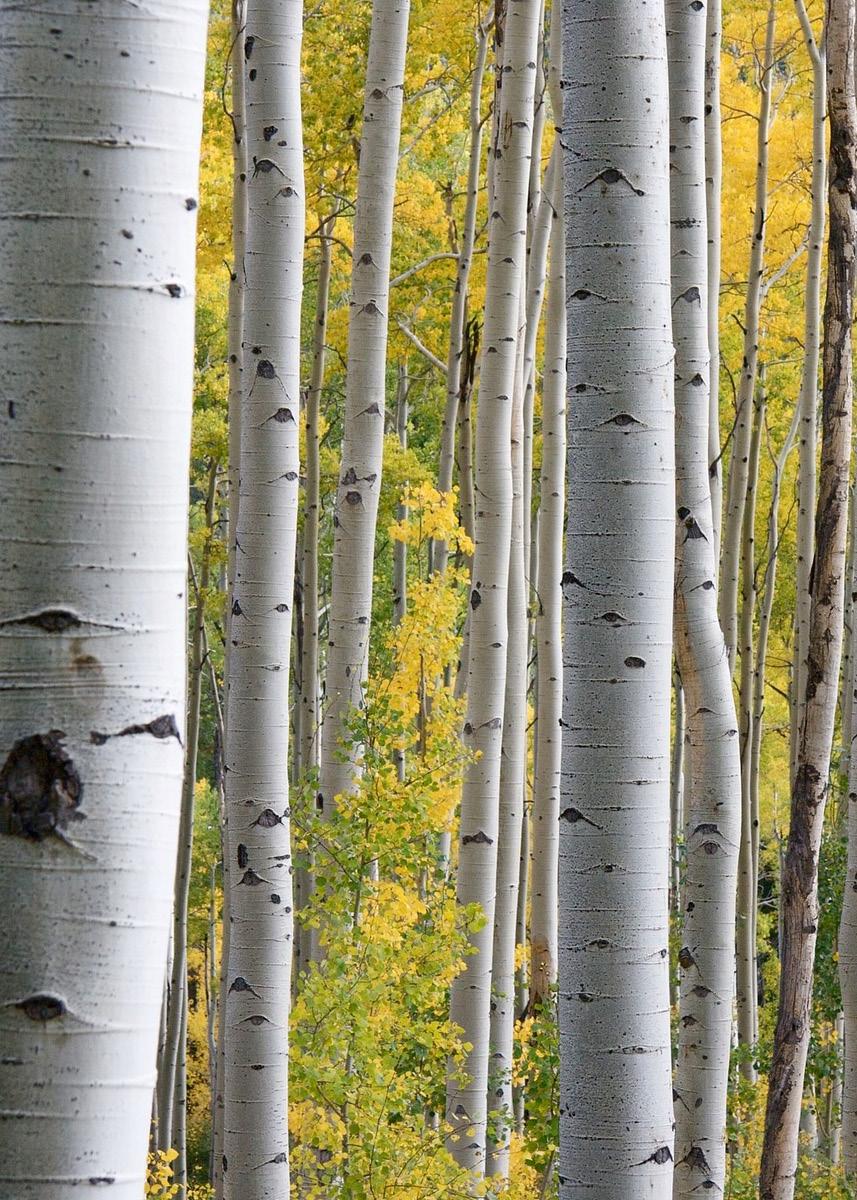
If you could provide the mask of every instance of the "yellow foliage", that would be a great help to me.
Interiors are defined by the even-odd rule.
[[[179,1186],[173,1182],[173,1171],[172,1164],[178,1156],[178,1152],[174,1149],[151,1151],[148,1158],[145,1191],[145,1196],[155,1200],[172,1200],[179,1195]]]

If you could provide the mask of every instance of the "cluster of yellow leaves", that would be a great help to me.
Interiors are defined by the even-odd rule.
[[[145,1196],[154,1200],[172,1200],[179,1195],[179,1187],[173,1180],[173,1169],[172,1164],[178,1156],[178,1152],[174,1148],[165,1151],[159,1150],[150,1152],[147,1164],[147,1172],[145,1188]]]

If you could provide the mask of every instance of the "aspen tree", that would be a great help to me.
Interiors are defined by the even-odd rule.
[[[764,420],[764,399],[757,398],[754,404],[742,538],[740,639],[739,714],[737,722],[741,765],[741,808],[736,921],[736,999],[738,1040],[747,1052],[756,1045],[758,1034],[758,999],[756,930],[757,886],[754,847],[756,833],[753,818],[754,677],[756,665],[753,642],[753,627],[756,608],[755,545],[756,500],[759,477],[759,463],[762,425]],[[754,1059],[746,1053],[741,1065],[742,1075],[753,1083],[757,1079]],[[758,370],[759,388],[763,389],[764,363]]]
[[[450,1015],[472,1047],[461,1067],[451,1062],[447,1085],[448,1146],[458,1164],[481,1176],[485,1165],[493,923],[496,878],[500,772],[508,632],[507,601],[512,520],[511,423],[516,367],[520,293],[526,253],[526,214],[534,104],[535,62],[540,8],[529,0],[509,0],[505,24],[503,80],[493,153],[495,184],[491,207],[480,394],[477,418],[475,544],[471,589],[467,705],[464,735],[468,747],[479,755],[466,767],[461,802],[457,899],[460,905],[480,904],[486,920],[482,929],[469,931],[473,952],[451,988]]]
[[[804,332],[800,395],[799,469],[796,565],[796,607],[793,682],[793,712],[791,746],[791,771],[795,771],[799,728],[802,723],[806,677],[811,602],[810,580],[814,546],[817,441],[816,437],[818,377],[821,336],[821,289],[825,220],[826,129],[825,56],[824,46],[817,41],[803,0],[795,0],[795,6],[811,62],[813,86],[811,203],[806,280]]]
[[[223,1153],[223,1188],[225,1199],[262,1200],[288,1193],[288,1030],[293,926],[288,776],[290,655],[300,465],[298,439],[301,299],[303,279],[304,191],[300,95],[301,1],[248,0],[242,41],[246,113],[247,222],[243,264],[244,286],[239,482],[234,576],[230,604],[226,748],[227,855],[230,924],[225,988]]]
[[[243,59],[244,0],[233,0],[231,14],[232,41],[229,66],[231,83],[232,171],[232,260],[227,313],[228,375],[227,562],[226,595],[227,603],[226,620],[227,636],[224,651],[224,677],[229,678],[230,639],[229,630],[231,619],[228,604],[234,581],[239,487],[240,427],[243,362],[244,259],[247,215],[246,130]],[[229,858],[227,846],[226,805],[221,806],[221,855],[223,886],[221,951],[217,1011],[217,1039],[214,1094],[212,1100],[212,1181],[216,1200],[223,1200],[223,1149],[224,1059],[227,974],[229,937]],[[221,748],[225,752],[225,736]]]
[[[855,103],[855,0],[830,0],[827,10],[827,104],[830,133],[827,278],[823,342],[822,438],[805,692],[792,790],[789,836],[781,883],[782,938],[779,1003],[770,1075],[760,1176],[760,1200],[791,1200],[794,1192],[802,1093],[809,1040],[813,966],[818,920],[818,861],[828,789],[842,639],[851,424],[852,376],[851,336],[857,243],[857,107]]]
[[[360,707],[367,670],[374,571],[374,546],[381,481],[385,422],[385,382],[394,197],[400,137],[409,0],[374,0],[368,54],[353,240],[345,409],[341,464],[335,506],[324,713],[321,734],[319,794],[324,813],[330,814],[337,795],[346,792],[352,784],[359,748],[346,738],[348,713]]]
[[[669,98],[663,7],[638,0],[566,0],[562,10],[568,333],[568,555],[565,575],[564,720],[559,864],[560,1196],[563,1200],[637,1200],[642,1195],[664,1200],[672,1194],[672,1093],[669,1014],[668,907],[670,704],[675,494],[669,231]]]
[[[481,114],[481,98],[493,12],[493,8],[476,28],[476,51],[471,81],[469,115],[470,147],[461,240],[458,249],[446,371],[446,402],[443,420],[438,476],[438,491],[449,492],[452,487],[458,423],[464,368],[467,364],[467,294],[476,238],[483,132],[486,118]],[[446,542],[439,540],[433,548],[433,569],[442,571],[445,566],[447,551]]]
[[[0,197],[0,342],[4,362],[0,474],[0,893],[7,920],[0,935],[0,1083],[5,1119],[0,1124],[0,1194],[7,1200],[70,1200],[104,1187],[115,1197],[136,1200],[143,1194],[158,1035],[172,906],[185,741],[187,494],[194,338],[194,260],[207,3],[158,2],[129,15],[124,5],[61,3],[4,6],[0,39]]]
[[[771,124],[776,0],[770,0],[766,26],[764,53],[759,70],[760,103],[757,138],[757,163],[753,227],[745,304],[743,358],[736,403],[737,409],[731,449],[721,550],[720,617],[730,662],[734,668],[738,638],[738,599],[743,522],[746,500],[753,407],[758,363],[758,348],[765,253],[770,128]]]
[[[714,563],[720,563],[720,536],[723,484],[720,436],[720,402],[719,383],[720,361],[719,338],[722,225],[721,211],[722,189],[722,152],[720,84],[720,63],[722,40],[722,0],[708,0],[706,11],[706,36],[704,104],[706,198],[706,215],[708,250],[708,288],[707,292],[708,338],[710,362],[709,401],[709,472],[711,493]]]
[[[538,534],[539,547],[536,598],[536,634],[538,685],[538,717],[533,790],[530,947],[530,1003],[536,1007],[546,1003],[557,974],[558,857],[562,697],[561,586],[563,553],[565,434],[565,362],[566,354],[564,229],[561,170],[556,171],[553,184],[553,213],[547,294],[544,382],[542,400],[542,453]]]
[[[675,343],[675,456],[676,462],[675,651],[686,705],[685,869],[682,924],[680,1012],[676,1074],[675,1178],[673,1192],[677,1200],[698,1196],[702,1187],[724,1192],[726,1101],[731,1043],[736,879],[741,818],[741,774],[731,674],[718,616],[709,464],[710,388],[704,121],[705,8],[690,6],[683,0],[666,0],[666,16],[670,93],[670,170],[673,339]]]

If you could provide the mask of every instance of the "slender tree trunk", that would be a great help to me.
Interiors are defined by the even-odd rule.
[[[707,242],[708,248],[707,270],[708,274],[707,305],[709,358],[709,477],[711,493],[713,549],[715,563],[719,565],[723,482],[720,436],[720,403],[719,384],[720,362],[719,336],[721,256],[721,220],[722,161],[720,78],[720,62],[722,38],[722,0],[707,0],[704,105]]]
[[[754,780],[753,776],[754,722],[754,678],[756,667],[753,642],[753,631],[756,603],[755,570],[755,523],[761,437],[765,406],[763,396],[754,403],[742,545],[742,603],[739,629],[740,645],[739,717],[737,723],[739,735],[741,772],[741,808],[736,931],[736,1000],[738,1041],[746,1052],[741,1064],[742,1075],[751,1082],[756,1081],[756,1065],[750,1053],[758,1038],[758,995],[756,929],[757,887],[754,847],[756,833],[753,814]],[[759,369],[760,390],[763,386],[764,368],[763,364]]]
[[[497,140],[493,147],[496,181],[491,217],[477,442],[476,487],[480,500],[475,516],[476,538],[470,606],[470,643],[465,741],[479,757],[466,768],[462,791],[457,896],[459,905],[480,904],[486,920],[482,929],[468,933],[473,952],[451,988],[451,1016],[472,1048],[461,1067],[451,1062],[447,1085],[447,1118],[452,1128],[448,1147],[458,1163],[481,1176],[485,1161],[494,894],[496,879],[500,770],[508,632],[507,599],[512,518],[511,421],[515,379],[520,290],[526,251],[526,209],[533,122],[538,6],[527,0],[511,0],[506,20],[503,74]]]
[[[459,409],[462,387],[462,370],[466,366],[467,346],[467,292],[476,236],[482,150],[482,136],[485,119],[481,113],[481,101],[490,31],[493,18],[493,9],[476,29],[476,51],[471,82],[469,124],[470,148],[461,241],[459,246],[450,325],[450,335],[446,373],[446,402],[443,420],[437,490],[448,493],[452,487]],[[434,570],[444,571],[448,548],[445,541],[438,541],[433,548]]]
[[[334,226],[337,217],[333,214],[322,223],[314,326],[311,375],[306,402],[306,460],[304,474],[304,523],[301,568],[303,599],[303,636],[301,645],[300,698],[301,769],[304,774],[317,768],[319,761],[320,663],[319,644],[319,587],[320,463],[320,410],[324,384],[327,328]],[[313,889],[312,864],[299,867],[297,875],[298,911],[298,934],[295,945],[298,970],[303,970],[316,955],[315,932],[300,921],[300,913],[308,903]]]
[[[685,793],[685,856],[678,1047],[675,1086],[675,1173],[673,1197],[688,1200],[708,1188],[724,1193],[726,1167],[725,1138],[726,1100],[731,1042],[737,847],[741,825],[741,780],[736,718],[729,663],[718,618],[709,461],[710,425],[704,115],[704,70],[706,46],[706,13],[681,0],[666,0],[666,18],[670,92],[670,170],[672,282],[672,328],[675,351],[676,434],[675,651],[686,702],[687,786]]]
[[[210,581],[210,565],[219,464],[211,462],[205,508],[207,538],[203,551],[198,586],[194,587],[195,603],[191,636],[186,725],[186,750],[173,914],[173,945],[163,1077],[158,1081],[159,1099],[158,1145],[163,1151],[175,1146],[179,1156],[173,1171],[174,1180],[180,1188],[185,1189],[186,1146],[173,1127],[175,1106],[186,1107],[186,1097],[179,1076],[185,1079],[187,980],[187,934],[189,890],[192,863],[194,803],[200,721],[204,659],[203,641],[206,596]],[[189,578],[193,580],[193,563],[188,559]]]
[[[672,745],[670,775],[671,805],[671,870],[670,874],[671,912],[676,916],[681,910],[682,843],[685,823],[684,816],[686,718],[684,693],[680,676],[676,670],[673,680],[674,708],[674,728]]]
[[[822,261],[825,227],[825,175],[826,171],[825,124],[826,105],[824,48],[817,42],[803,0],[794,0],[812,66],[813,82],[811,207],[805,300],[804,340],[800,396],[799,471],[796,564],[796,601],[793,700],[794,714],[791,743],[791,773],[796,769],[799,731],[803,723],[811,602],[811,570],[814,551],[814,534],[817,444],[816,432],[818,380],[821,334],[821,293]]]
[[[827,30],[827,98],[830,130],[829,213],[827,284],[824,318],[822,440],[805,700],[798,741],[797,768],[793,782],[789,839],[781,887],[783,926],[779,1007],[771,1068],[760,1178],[760,1200],[792,1200],[798,1149],[798,1129],[809,1034],[813,965],[818,917],[818,860],[828,788],[842,638],[845,556],[851,432],[852,363],[851,341],[857,220],[857,114],[854,91],[855,0],[829,0]],[[843,966],[843,980],[847,987],[848,969]]]
[[[228,432],[227,587],[226,625],[227,635],[224,650],[224,681],[229,679],[231,646],[229,601],[234,585],[239,492],[240,429],[243,376],[243,332],[247,206],[247,165],[243,51],[245,0],[232,0],[232,46],[230,60],[233,141],[232,240],[233,259],[228,300],[228,361],[229,367]],[[221,854],[223,889],[221,955],[218,995],[215,1089],[212,1107],[212,1182],[216,1200],[223,1200],[223,1123],[225,1072],[224,1056],[226,1020],[226,986],[230,927],[229,894],[228,816],[224,797],[221,814]],[[221,752],[225,754],[225,737]]]
[[[844,1016],[844,1052],[841,1125],[841,1146],[845,1169],[850,1178],[857,1176],[857,889],[857,757],[854,753],[856,730],[857,705],[852,704],[847,734],[843,733],[843,743],[848,747],[849,761],[847,784],[847,835],[848,857],[843,895],[843,907],[838,942],[840,978]],[[857,689],[857,656],[852,651],[849,674],[845,684],[852,697]],[[857,593],[857,562],[852,552],[850,587],[852,594]],[[855,536],[852,526],[851,538]]]
[[[527,737],[527,696],[526,692],[528,633],[524,532],[524,444],[523,381],[519,376],[514,403],[511,436],[513,497],[507,601],[508,627],[503,727],[499,795],[499,816],[492,958],[489,1048],[488,1110],[494,1113],[492,1134],[488,1139],[486,1175],[508,1178],[513,1109],[512,1084],[512,1063],[515,1014],[515,953],[520,872],[521,833],[525,812]]]
[[[288,1030],[293,930],[288,775],[290,653],[300,464],[298,440],[301,298],[303,279],[304,195],[300,92],[301,1],[248,0],[243,45],[247,111],[248,215],[245,254],[244,363],[235,573],[232,589],[226,743],[230,931],[225,992],[225,1065],[223,1167],[225,1200],[262,1200],[288,1192]]]
[[[747,491],[753,403],[756,384],[760,316],[763,291],[763,274],[765,251],[767,192],[776,1],[769,0],[764,55],[759,74],[760,102],[757,141],[757,167],[753,227],[744,315],[744,343],[742,367],[738,387],[736,420],[731,449],[721,555],[720,617],[730,663],[734,668],[738,638],[738,599],[743,522]]]
[[[1,340],[4,368],[0,480],[0,892],[6,917],[0,937],[0,1090],[6,1120],[0,1122],[0,1193],[11,1200],[71,1200],[105,1184],[114,1197],[135,1200],[143,1194],[176,857],[185,733],[187,484],[193,365],[195,228],[207,4],[165,2],[129,15],[117,5],[7,5],[2,16],[0,127]]]
[[[385,384],[393,210],[402,111],[409,0],[374,0],[368,54],[353,247],[345,411],[341,466],[334,517],[334,537],[324,713],[321,740],[319,794],[324,814],[331,815],[336,796],[352,788],[359,747],[346,735],[348,714],[361,706],[367,671],[373,588],[375,535],[381,482],[385,417]]]
[[[565,575],[564,726],[559,864],[560,1196],[563,1200],[637,1200],[641,1195],[663,1200],[672,1192],[672,1093],[669,1012],[668,913],[670,705],[675,492],[669,237],[669,103],[663,10],[628,1],[574,0],[563,9],[564,148],[568,311],[568,568]]]
[[[546,1004],[557,975],[558,852],[561,749],[562,678],[561,591],[565,497],[566,414],[565,409],[566,376],[565,259],[561,169],[556,170],[553,177],[553,214],[547,295],[544,380],[542,402],[542,453],[538,534],[539,545],[536,596],[536,623],[538,710],[533,794],[530,941],[530,1004],[535,1008]]]

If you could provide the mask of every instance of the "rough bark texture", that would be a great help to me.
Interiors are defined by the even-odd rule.
[[[499,787],[507,650],[507,599],[512,515],[511,420],[515,380],[520,291],[526,253],[526,214],[534,103],[535,65],[539,12],[532,0],[510,0],[506,17],[502,88],[496,139],[492,148],[495,176],[494,200],[490,210],[489,246],[477,438],[475,528],[476,539],[470,601],[468,699],[464,735],[468,747],[480,756],[467,767],[462,788],[457,898],[460,905],[480,904],[487,921],[481,930],[470,932],[473,953],[451,988],[451,1016],[473,1048],[460,1069],[452,1064],[447,1085],[447,1118],[451,1128],[448,1147],[458,1163],[480,1175],[484,1169],[486,1135],[492,942],[497,855]]]
[[[672,1192],[672,1108],[668,960],[669,751],[674,531],[674,435],[669,240],[669,107],[664,18],[661,4],[631,0],[565,0],[562,11],[568,338],[568,559],[565,573],[564,726],[559,862],[560,1196],[563,1200],[666,1200]]]
[[[288,1028],[293,929],[288,777],[290,653],[300,464],[298,442],[301,296],[303,279],[304,193],[300,94],[301,0],[248,0],[243,40],[246,105],[248,210],[244,260],[243,373],[235,569],[230,606],[226,749],[227,852],[230,925],[225,990],[223,1185],[225,1200],[266,1200],[289,1193],[287,1112]]]
[[[374,0],[369,43],[354,228],[343,445],[335,512],[325,696],[320,759],[319,797],[325,813],[330,815],[336,796],[352,787],[359,748],[347,734],[348,713],[361,706],[368,663],[374,568],[374,546],[381,481],[385,419],[385,381],[394,196],[400,137],[409,0]]]
[[[812,597],[804,708],[798,734],[798,754],[792,790],[790,829],[781,885],[782,932],[780,997],[771,1068],[760,1179],[760,1200],[790,1200],[794,1193],[801,1101],[809,1036],[813,964],[818,918],[818,858],[828,787],[843,626],[844,578],[851,431],[852,369],[851,336],[857,232],[857,113],[854,94],[854,0],[829,0],[827,30],[827,92],[830,138],[828,198],[829,228],[823,352],[822,441],[811,592]]]
[[[195,228],[207,4],[158,0],[133,14],[114,0],[96,5],[59,0],[51,5],[0,4],[0,198],[0,343],[3,365],[0,488],[0,894],[6,918],[0,931],[0,1096],[0,1194],[7,1200],[71,1200],[105,1188],[113,1197],[138,1200],[143,1191],[175,867],[185,735],[187,480],[193,369]]]
[[[736,878],[741,817],[741,779],[736,717],[728,658],[718,616],[709,462],[710,388],[704,126],[705,11],[682,0],[666,0],[666,17],[670,83],[670,167],[673,340],[675,344],[676,464],[675,651],[686,703],[685,861],[678,1044],[675,1084],[675,1172],[673,1195],[678,1200],[699,1196],[701,1188],[723,1192],[726,1172],[725,1120],[731,1042]]]

